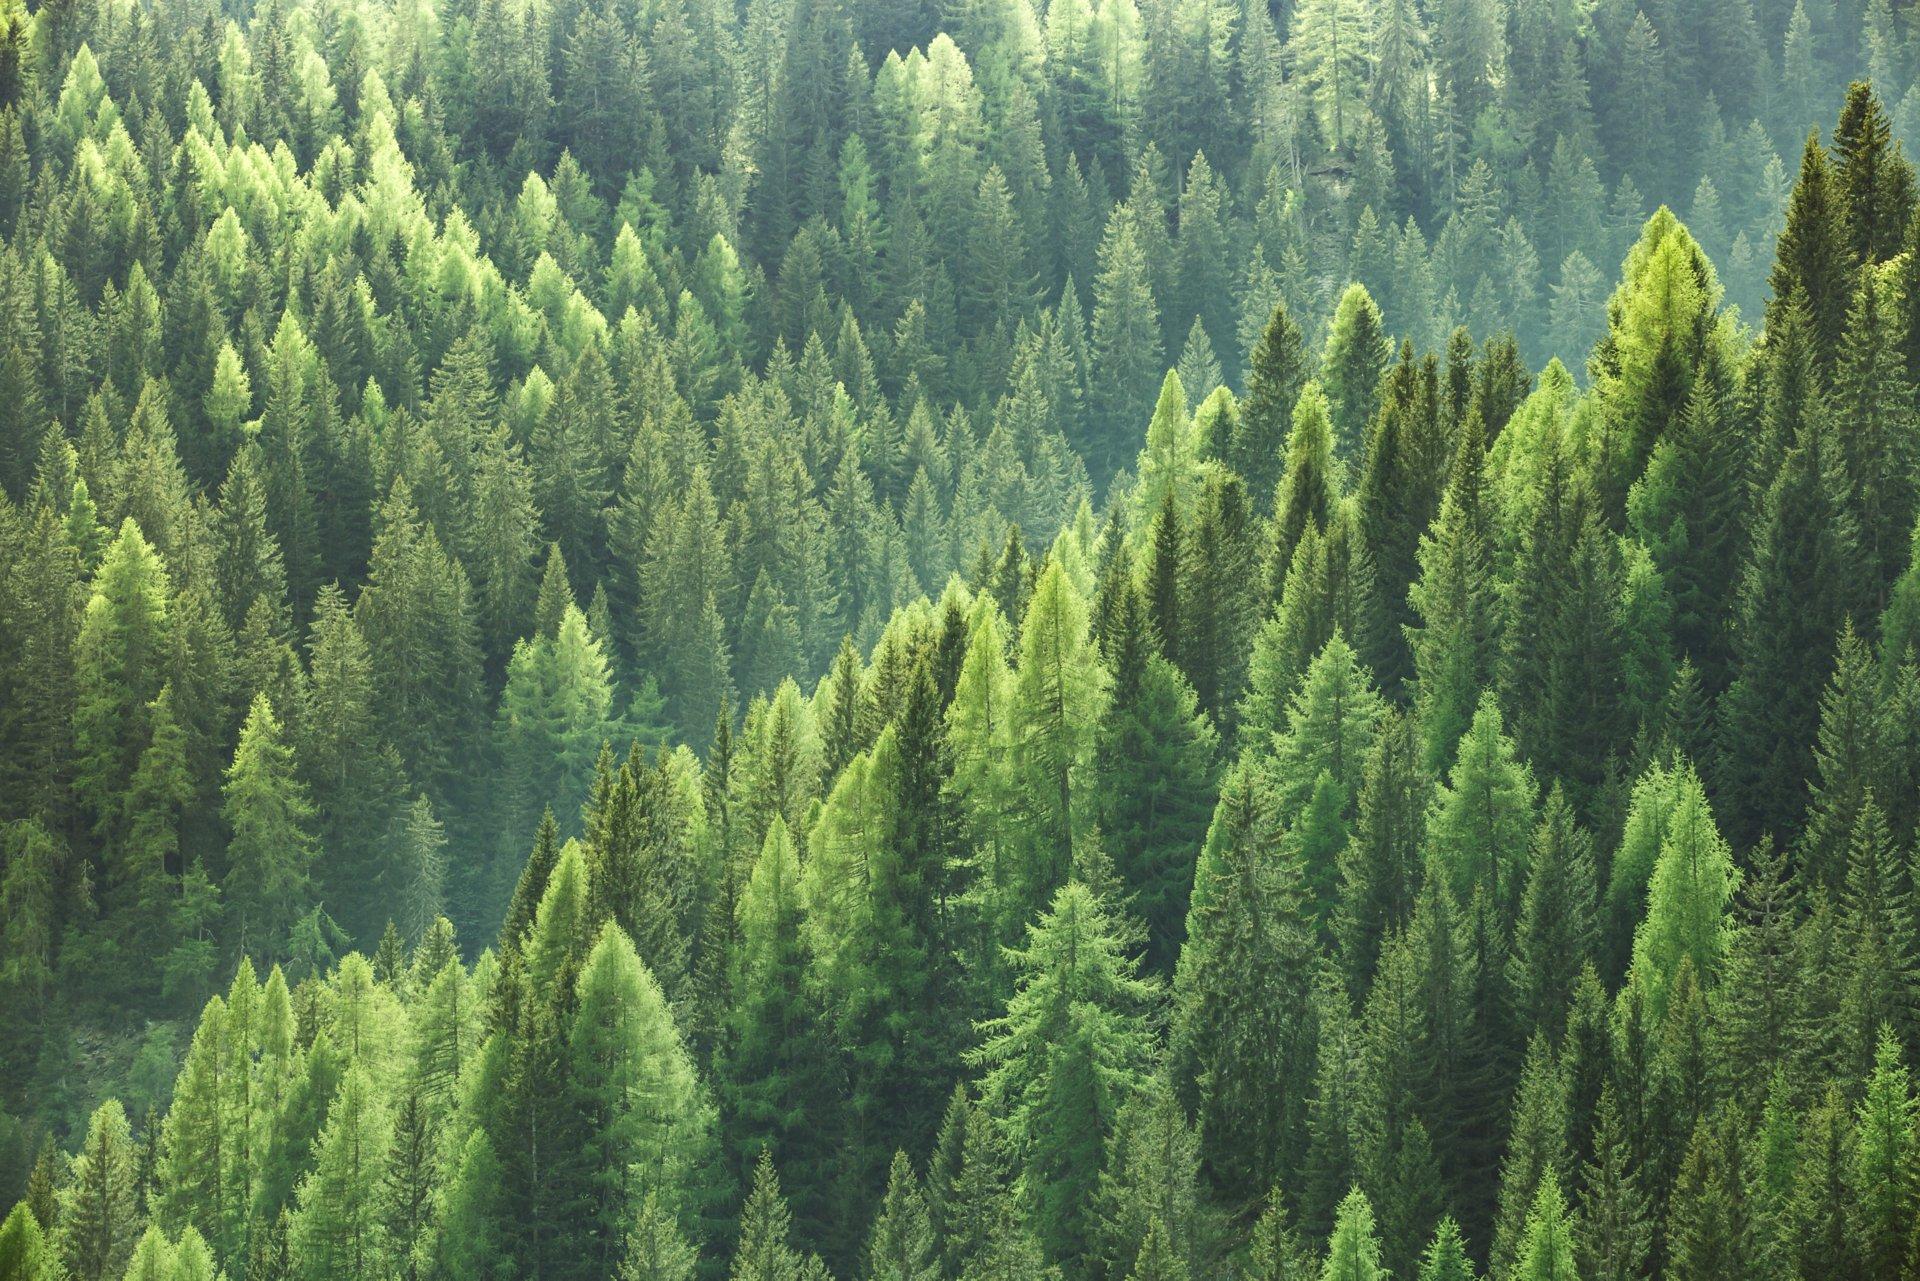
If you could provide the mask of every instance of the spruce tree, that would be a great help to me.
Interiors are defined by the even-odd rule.
[[[1100,830],[1119,876],[1128,887],[1149,929],[1149,960],[1160,972],[1170,971],[1183,937],[1193,855],[1203,839],[1216,750],[1216,735],[1185,679],[1157,650],[1138,591],[1128,589],[1124,594],[1109,636],[1100,645],[1111,675],[1110,696],[1098,731],[1094,762]]]
[[[1490,515],[1485,509],[1484,426],[1476,413],[1463,422],[1437,519],[1419,544],[1419,576],[1408,595],[1418,621],[1404,628],[1413,655],[1414,703],[1420,726],[1424,768],[1437,773],[1446,765],[1474,713],[1471,709],[1492,676],[1497,644],[1495,602],[1491,560]]]
[[[619,926],[608,924],[589,953],[578,980],[578,1001],[567,1040],[572,1107],[584,1123],[582,1147],[572,1155],[584,1195],[569,1217],[569,1227],[578,1234],[574,1267],[613,1272],[624,1231],[649,1195],[686,1225],[703,1206],[712,1155],[712,1111],[664,997]]]
[[[1667,997],[1682,966],[1686,964],[1701,981],[1712,982],[1720,972],[1728,941],[1727,910],[1741,878],[1730,851],[1718,832],[1703,789],[1690,770],[1681,775],[1648,887],[1646,914],[1634,936],[1631,972],[1646,989],[1649,1011],[1656,1020],[1665,1012]]]
[[[1321,363],[1331,419],[1335,456],[1350,467],[1357,465],[1361,457],[1367,428],[1377,408],[1380,382],[1392,353],[1377,306],[1362,284],[1350,284],[1342,295],[1333,314]]]
[[[1268,555],[1268,580],[1270,593],[1276,601],[1297,548],[1310,527],[1324,534],[1339,492],[1329,403],[1318,382],[1307,382],[1292,411],[1286,440],[1285,467],[1274,496],[1273,539]]]
[[[123,524],[96,571],[74,648],[74,695],[73,712],[74,782],[81,802],[103,835],[117,832],[122,801],[143,749],[152,739],[148,710],[161,691],[173,636],[169,599],[172,590],[166,567],[131,516]]]
[[[873,1226],[868,1248],[867,1275],[875,1281],[936,1281],[941,1274],[925,1201],[904,1152],[896,1152],[890,1169],[886,1193]]]
[[[1580,973],[1590,961],[1598,938],[1596,886],[1590,838],[1577,824],[1557,783],[1549,794],[1531,844],[1529,869],[1516,925],[1509,983],[1514,993],[1520,1026],[1543,1029],[1556,1038],[1564,1028]]]
[[[1848,205],[1834,178],[1831,158],[1815,131],[1808,134],[1776,250],[1776,259],[1769,281],[1773,296],[1769,304],[1769,329],[1773,328],[1777,312],[1796,307],[1803,309],[1810,326],[1815,363],[1826,369],[1839,346],[1856,263]]]
[[[1893,141],[1891,123],[1871,85],[1858,80],[1850,85],[1833,135],[1833,180],[1842,208],[1847,239],[1854,261],[1865,264],[1881,263],[1897,254],[1914,211],[1916,201],[1914,169]]]
[[[1529,844],[1533,836],[1537,790],[1531,769],[1518,759],[1513,742],[1503,732],[1500,708],[1491,693],[1481,698],[1445,782],[1436,789],[1427,821],[1430,846],[1457,902],[1467,903],[1482,889],[1505,912],[1520,900]]]
[[[1541,1181],[1528,1217],[1525,1237],[1518,1260],[1511,1275],[1518,1281],[1574,1281],[1581,1276],[1577,1266],[1566,1206],[1561,1194],[1557,1176],[1549,1172]]]
[[[695,1251],[680,1234],[670,1214],[661,1208],[657,1197],[649,1194],[643,1202],[625,1241],[619,1271],[615,1274],[619,1281],[693,1281],[699,1260]]]
[[[1004,1124],[1025,1175],[1024,1189],[1050,1257],[1071,1263],[1086,1259],[1095,1244],[1095,1192],[1124,1103],[1143,1086],[1150,1048],[1145,1011],[1158,986],[1139,977],[1118,946],[1110,911],[1093,891],[1073,880],[1061,888],[1028,934],[1028,945],[1011,958],[1019,983],[1003,1014],[980,1025],[983,1041],[970,1057],[982,1070],[983,1105]]]
[[[1056,560],[1041,573],[1020,629],[1019,658],[1009,711],[1012,753],[1026,828],[1017,874],[1022,917],[1043,907],[1066,880],[1080,846],[1088,837],[1096,791],[1091,776],[1098,725],[1108,701],[1106,671],[1091,640],[1087,604]]]
[[[1280,482],[1280,461],[1307,375],[1307,363],[1302,335],[1283,302],[1277,300],[1249,357],[1245,395],[1232,437],[1226,442],[1224,461],[1244,478],[1250,492],[1263,507]]]
[[[225,782],[223,816],[233,834],[227,856],[228,871],[223,884],[235,937],[244,951],[270,957],[284,948],[294,925],[308,905],[310,868],[316,852],[309,832],[314,812],[295,770],[292,750],[266,695],[258,695],[249,712]]]
[[[1320,1271],[1321,1281],[1383,1281],[1387,1274],[1380,1263],[1380,1244],[1375,1232],[1375,1219],[1369,1200],[1356,1186],[1340,1204],[1326,1259]]]
[[[789,1244],[791,1216],[781,1192],[779,1181],[770,1156],[763,1151],[755,1168],[751,1189],[740,1215],[740,1235],[729,1275],[732,1281],[801,1281],[802,1261]]]
[[[66,1275],[80,1281],[118,1281],[140,1237],[143,1218],[136,1201],[135,1178],[136,1157],[131,1131],[120,1102],[110,1099],[94,1112],[65,1187],[60,1192],[55,1244]]]
[[[1390,715],[1382,724],[1366,761],[1352,836],[1339,858],[1340,887],[1331,923],[1349,989],[1356,997],[1366,990],[1386,939],[1410,920],[1423,871],[1421,861],[1426,841],[1426,811],[1430,786],[1420,767],[1413,725],[1406,715]]]
[[[1229,771],[1196,871],[1186,934],[1174,980],[1169,1059],[1175,1086],[1194,1113],[1206,1174],[1220,1192],[1270,1185],[1280,1173],[1297,1168],[1304,1151],[1304,1100],[1295,1093],[1265,1090],[1259,1083],[1277,1062],[1292,1076],[1307,1073],[1315,1047],[1310,1010],[1313,938],[1299,864],[1280,838],[1280,816],[1256,769],[1244,763]]]
[[[312,1173],[301,1183],[291,1233],[303,1277],[315,1278],[376,1273],[385,1269],[390,1251],[378,1195],[380,1175],[391,1137],[391,1118],[365,1067],[349,1065],[327,1114],[327,1122],[317,1138]]]

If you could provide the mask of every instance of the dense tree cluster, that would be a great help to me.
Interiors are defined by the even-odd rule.
[[[1050,0],[750,0],[0,0],[0,1195],[0,1281],[689,1281],[1190,1281],[1536,1281],[1920,1276],[1920,192],[1897,137],[1920,128],[1920,23],[1890,0]]]

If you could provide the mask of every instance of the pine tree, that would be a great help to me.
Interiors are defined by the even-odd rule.
[[[1858,81],[1850,85],[1833,137],[1833,184],[1841,203],[1847,240],[1854,260],[1867,265],[1883,262],[1897,254],[1916,205],[1915,178],[1912,166],[1892,141],[1891,123],[1870,84]]]
[[[1596,1112],[1591,1158],[1582,1171],[1580,1211],[1574,1229],[1576,1256],[1582,1276],[1598,1281],[1621,1281],[1642,1275],[1653,1237],[1647,1202],[1636,1177],[1628,1142],[1610,1089],[1603,1089]]]
[[[1419,766],[1418,747],[1410,718],[1391,714],[1382,724],[1366,762],[1352,836],[1339,858],[1340,887],[1331,923],[1350,993],[1358,997],[1369,985],[1382,948],[1392,933],[1403,928],[1411,917],[1423,870],[1421,862],[1426,841],[1426,807],[1431,786]]]
[[[643,1202],[626,1237],[619,1271],[615,1274],[620,1281],[692,1281],[698,1262],[698,1255],[680,1234],[671,1215],[661,1208],[656,1196],[649,1194]]]
[[[1920,1160],[1914,1150],[1913,1122],[1916,1109],[1908,1073],[1895,1037],[1883,1029],[1855,1116],[1854,1139],[1845,1172],[1850,1195],[1848,1216],[1862,1277],[1898,1277],[1907,1251]]]
[[[1695,1129],[1668,1203],[1668,1243],[1671,1273],[1684,1278],[1758,1273],[1766,1264],[1758,1255],[1759,1238],[1748,1195],[1747,1149],[1734,1117],[1725,1114],[1702,1117]]]
[[[373,656],[343,592],[331,584],[316,597],[307,652],[311,678],[297,743],[297,757],[315,809],[313,833],[327,856],[316,869],[321,897],[337,920],[356,938],[369,937],[384,915],[377,890],[380,881],[382,845],[398,809],[400,763],[377,727]]]
[[[1444,785],[1437,789],[1427,820],[1430,845],[1457,901],[1466,904],[1482,889],[1504,910],[1520,898],[1527,853],[1535,822],[1536,787],[1531,770],[1517,758],[1513,742],[1503,732],[1498,703],[1490,693],[1481,698]]]
[[[120,802],[137,767],[140,752],[152,739],[148,710],[160,692],[173,636],[169,612],[170,579],[159,555],[130,516],[105,554],[94,577],[74,650],[75,690],[73,708],[74,780],[80,799],[104,835],[117,831]]]
[[[1553,1261],[1569,1253],[1558,1183],[1566,1162],[1567,1083],[1564,1070],[1544,1036],[1536,1033],[1530,1044],[1515,1098],[1511,1126],[1499,1181],[1499,1206],[1493,1234],[1492,1269],[1495,1276],[1527,1275],[1516,1271],[1536,1237],[1534,1223],[1547,1210],[1554,1222],[1540,1234],[1549,1238],[1541,1244]],[[1541,1204],[1542,1192],[1547,1192],[1548,1207]]]
[[[1100,244],[1099,271],[1094,283],[1094,306],[1091,337],[1097,397],[1094,409],[1100,421],[1097,432],[1084,449],[1094,476],[1109,475],[1122,455],[1123,442],[1131,439],[1131,425],[1146,417],[1153,394],[1153,380],[1161,365],[1160,321],[1152,284],[1152,266],[1140,241],[1133,216],[1111,218]]]
[[[296,774],[292,750],[270,703],[260,694],[252,704],[225,781],[223,817],[234,834],[226,856],[229,869],[223,885],[236,937],[244,949],[258,955],[275,955],[284,947],[295,922],[306,911],[310,871],[315,852],[309,832],[314,811]]]
[[[1582,1274],[1577,1270],[1573,1239],[1569,1227],[1567,1211],[1556,1176],[1550,1172],[1541,1180],[1528,1218],[1525,1239],[1512,1275],[1520,1281],[1575,1281]]]
[[[605,1275],[615,1270],[624,1233],[648,1195],[685,1224],[701,1206],[712,1141],[710,1108],[664,996],[620,927],[610,923],[602,930],[577,980],[578,1001],[568,1036],[568,1064],[574,1112],[584,1121],[583,1145],[573,1155],[582,1195],[565,1226],[576,1236],[575,1266]]]
[[[0,1275],[11,1281],[51,1281],[55,1274],[55,1255],[42,1229],[27,1203],[22,1200],[14,1206],[0,1226]]]
[[[1202,1198],[1200,1154],[1196,1134],[1169,1084],[1158,1075],[1146,1090],[1130,1102],[1108,1153],[1108,1165],[1098,1194],[1101,1252],[1116,1273],[1130,1260],[1146,1260],[1150,1241],[1157,1256],[1155,1268],[1189,1270],[1200,1265],[1210,1252],[1219,1227]]]
[[[1833,378],[1833,409],[1847,428],[1839,439],[1842,467],[1849,485],[1849,511],[1863,565],[1867,607],[1877,612],[1885,607],[1887,591],[1900,571],[1915,512],[1914,451],[1911,444],[1914,390],[1897,347],[1895,303],[1891,289],[1876,269],[1862,269],[1852,294]]]
[[[1769,305],[1769,329],[1773,328],[1776,313],[1797,307],[1803,310],[1810,325],[1815,364],[1825,368],[1839,345],[1854,274],[1853,231],[1845,196],[1837,187],[1829,154],[1815,131],[1808,135],[1776,250],[1776,259],[1769,281],[1774,295]]]
[[[673,502],[654,517],[641,570],[641,617],[644,621],[642,654],[658,671],[671,717],[687,741],[701,745],[730,686],[730,652],[720,611],[732,573],[730,557],[722,537],[718,508],[707,471],[697,467],[682,500]]]
[[[1274,501],[1274,533],[1268,561],[1268,579],[1271,595],[1278,601],[1280,587],[1309,528],[1325,534],[1338,493],[1337,468],[1329,403],[1317,382],[1306,383],[1292,412],[1286,447],[1286,464]]]
[[[173,714],[172,685],[165,685],[147,710],[152,726],[152,740],[141,755],[126,800],[127,819],[124,845],[107,850],[107,884],[102,887],[103,907],[116,918],[136,954],[164,954],[173,942],[167,931],[168,902],[176,877],[185,875],[179,827],[198,794],[188,768],[186,735]]]
[[[593,635],[578,607],[566,606],[552,635],[543,633],[515,644],[502,694],[496,733],[503,774],[501,839],[509,850],[518,850],[532,837],[537,806],[549,806],[570,814],[586,800],[595,760],[603,742],[616,735],[611,669],[600,639]]]
[[[822,1158],[816,1139],[831,1132],[831,1102],[827,1088],[827,1063],[806,1031],[819,1018],[810,984],[803,883],[794,845],[782,819],[776,815],[738,904],[740,938],[734,956],[732,988],[737,995],[729,1014],[727,1049],[716,1071],[726,1107],[728,1140],[741,1159],[765,1150],[791,1170],[803,1171],[805,1195],[814,1197]]]
[[[1379,384],[1392,354],[1378,308],[1362,284],[1349,284],[1335,309],[1321,363],[1326,388],[1336,456],[1349,467],[1357,466],[1362,454],[1366,433],[1379,402]]]
[[[1138,590],[1124,589],[1121,606],[1101,649],[1111,674],[1111,692],[1098,733],[1093,762],[1100,830],[1119,876],[1128,887],[1149,928],[1149,962],[1162,973],[1170,970],[1183,936],[1193,854],[1203,841],[1217,738],[1184,677],[1156,649]]]

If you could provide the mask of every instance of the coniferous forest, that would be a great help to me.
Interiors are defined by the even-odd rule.
[[[1881,0],[0,0],[0,1281],[1920,1281],[1920,184],[1899,140],[1920,138],[1920,5]]]

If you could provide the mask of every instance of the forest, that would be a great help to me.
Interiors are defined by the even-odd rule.
[[[0,0],[0,1281],[1920,1281],[1920,184],[1901,140],[1920,140],[1920,7],[1911,0]]]

